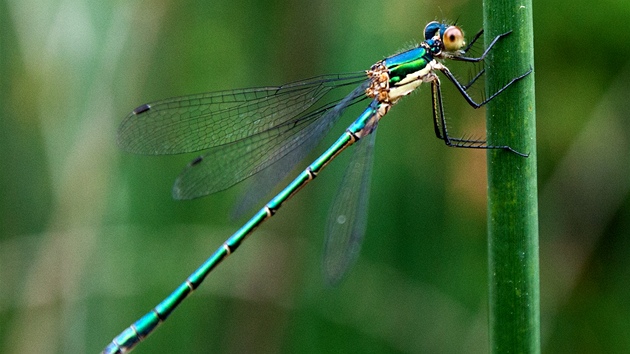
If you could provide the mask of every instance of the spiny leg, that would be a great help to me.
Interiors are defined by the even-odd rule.
[[[508,32],[497,35],[484,51],[480,57],[454,56],[448,58],[455,60],[469,62],[476,62],[483,61],[489,52],[498,40],[510,34],[513,31],[508,31]],[[475,41],[480,37],[483,32],[483,28],[474,38],[471,42],[465,49],[460,52],[465,54],[472,46]]]
[[[452,147],[481,148],[489,148],[485,146],[486,140],[477,140],[461,138],[453,138],[449,136],[443,108],[443,102],[441,94],[441,85],[438,77],[436,75],[431,82],[432,86],[433,115],[434,129],[438,139],[443,140],[447,146]]]
[[[442,65],[436,66],[436,69],[440,70],[456,87],[460,92],[465,99],[472,107],[476,109],[484,105],[506,89],[511,85],[516,82],[522,79],[528,75],[532,72],[531,68],[523,74],[512,79],[505,85],[490,96],[480,103],[475,102],[471,96],[466,92],[467,88],[458,81],[450,71],[449,69]]]
[[[481,36],[484,32],[484,31],[483,27],[473,38],[470,42],[465,48],[461,50],[462,55],[463,54],[467,53]]]
[[[433,111],[433,117],[434,129],[437,139],[444,140],[447,145],[449,145],[449,139],[448,137],[445,119],[443,113],[443,103],[441,97],[441,91],[439,78],[435,76],[433,81],[431,81],[431,87]]]
[[[484,52],[481,56],[477,58],[461,56],[457,56],[449,57],[450,59],[468,62],[478,62],[483,61],[491,49],[498,40],[510,34],[512,32],[510,31],[499,35],[495,37],[488,47],[484,51]],[[470,42],[465,48],[460,51],[461,55],[467,53],[481,36],[485,32],[482,28],[473,38]],[[467,84],[461,85],[467,91],[485,72],[485,68],[481,69]],[[528,72],[523,75],[526,75],[530,72]]]
[[[485,72],[485,68],[483,68],[466,84],[462,85],[462,87],[467,91]]]
[[[435,76],[434,80],[431,81],[432,87],[433,114],[434,128],[437,137],[445,142],[446,145],[450,147],[486,149],[502,149],[524,157],[530,156],[517,151],[507,145],[487,145],[486,141],[479,139],[453,138],[448,135],[448,131],[444,114],[439,77]]]

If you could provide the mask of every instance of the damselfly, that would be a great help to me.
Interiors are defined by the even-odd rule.
[[[481,62],[497,41],[511,32],[496,36],[480,57],[471,57],[466,54],[482,34],[482,29],[466,46],[463,32],[459,27],[433,21],[424,28],[424,41],[413,48],[379,61],[366,71],[352,74],[322,76],[281,86],[215,92],[167,99],[138,107],[125,118],[118,131],[118,144],[127,151],[143,154],[174,154],[206,150],[202,155],[192,161],[176,179],[172,196],[177,199],[191,199],[224,190],[253,175],[260,176],[265,188],[258,186],[257,190],[264,190],[282,178],[315,147],[337,121],[347,107],[368,99],[368,106],[332,146],[313,162],[234,234],[171,294],[147,314],[121,333],[104,349],[104,353],[125,353],[154,331],[221,261],[231,254],[254,229],[277,212],[282,204],[318,175],[320,171],[340,153],[351,145],[360,141],[345,175],[330,213],[324,253],[324,274],[330,283],[337,283],[356,258],[365,231],[369,180],[375,131],[380,120],[400,99],[413,91],[424,82],[431,84],[435,135],[451,147],[501,149],[526,157],[508,145],[488,146],[485,141],[451,137],[448,132],[443,110],[440,81],[436,72],[442,72],[473,108],[480,108],[512,84],[528,75],[532,69],[513,79],[478,104],[468,93],[468,89],[484,72],[483,68],[468,84],[461,84],[441,61],[447,59],[468,62]],[[359,85],[344,98],[317,105],[330,91],[351,85]]]

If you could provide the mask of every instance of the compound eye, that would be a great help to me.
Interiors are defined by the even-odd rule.
[[[456,26],[449,26],[445,31],[442,37],[442,41],[444,46],[445,51],[452,52],[459,50],[465,45],[464,34],[460,28]]]
[[[428,23],[425,28],[424,31],[425,40],[428,40],[434,37],[438,31],[442,28],[443,28],[443,25],[436,21],[431,21],[433,22]]]

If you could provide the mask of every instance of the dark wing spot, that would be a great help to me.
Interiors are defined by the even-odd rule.
[[[133,114],[138,115],[145,112],[150,110],[151,108],[149,104],[145,104],[143,105],[142,105],[133,110]]]
[[[198,157],[192,161],[191,161],[189,165],[192,166],[194,166],[202,162],[203,158],[203,156],[200,156]]]

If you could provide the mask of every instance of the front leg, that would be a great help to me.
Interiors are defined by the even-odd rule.
[[[508,31],[508,32],[498,35],[493,40],[488,46],[480,57],[475,58],[471,57],[467,57],[459,55],[449,55],[448,58],[455,60],[469,62],[479,62],[484,60],[486,56],[498,40],[510,34],[513,31]],[[483,32],[483,30],[481,30],[464,50],[459,53],[465,54],[479,37]]]

